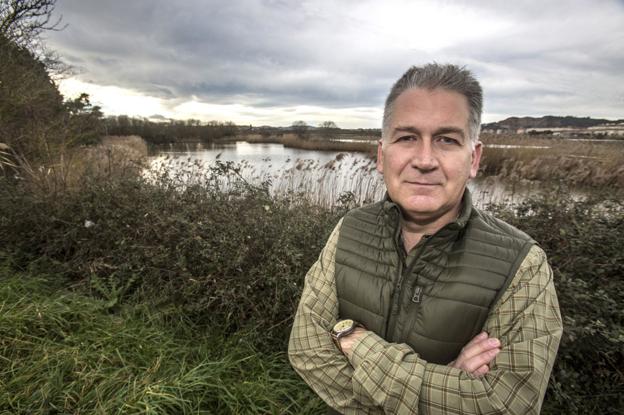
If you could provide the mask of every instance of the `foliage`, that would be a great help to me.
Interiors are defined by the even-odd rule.
[[[331,136],[336,134],[339,130],[335,122],[331,121],[324,121],[319,124],[318,128],[320,132],[321,136],[325,137],[326,138],[330,138]]]
[[[325,121],[320,123],[318,128],[323,129],[330,129],[328,130],[334,129],[338,129],[338,128],[335,122],[331,121]]]
[[[292,123],[291,127],[290,127],[292,132],[300,139],[304,139],[308,138],[309,134],[309,127],[305,121],[303,121],[299,120]]]
[[[88,94],[82,93],[80,96],[72,100],[67,100],[64,104],[67,116],[66,124],[75,144],[88,145],[96,144],[100,141],[103,130],[102,120],[103,114],[99,106],[95,106],[91,104]]]
[[[91,105],[87,95],[83,94],[78,98],[64,102],[44,63],[26,48],[0,35],[0,126],[0,171],[22,177],[28,177],[31,183],[44,190],[54,192],[67,186],[68,173],[71,169],[76,149],[85,144],[93,144],[99,141],[102,133],[101,124],[101,112],[99,107]]]
[[[46,30],[56,30],[60,23],[60,18],[56,20],[52,20],[52,13],[55,6],[56,0],[2,0],[0,3],[0,36],[24,47],[28,47],[32,48],[39,39],[40,34]]]
[[[222,138],[235,136],[238,131],[237,126],[231,122],[223,122],[213,121],[203,124],[197,120],[186,120],[188,121],[170,120],[167,122],[155,122],[145,119],[129,117],[125,115],[107,117],[104,121],[106,130],[109,135],[136,135],[140,136],[148,142],[152,144],[161,144],[196,141],[209,142]]]
[[[41,160],[54,142],[58,142],[60,120],[63,115],[63,102],[62,97],[51,80],[43,63],[37,60],[27,49],[20,47],[0,35],[0,96],[0,142],[10,146],[17,153],[31,160]]]
[[[239,178],[235,165],[222,163],[204,177],[192,167],[173,178],[165,172],[154,178],[128,177],[112,180],[102,178],[85,181],[79,191],[67,192],[62,198],[26,195],[23,188],[8,186],[1,188],[0,245],[11,251],[21,267],[40,262],[84,286],[93,287],[93,281],[107,280],[119,287],[136,278],[136,283],[124,290],[123,294],[141,297],[163,305],[174,304],[197,323],[221,325],[228,333],[251,327],[274,334],[273,341],[283,347],[304,274],[315,259],[337,218],[336,213],[309,205],[293,194],[291,200],[270,198],[265,188],[251,186]]]
[[[597,193],[587,199],[571,201],[569,189],[561,188],[559,192],[545,197],[527,200],[514,210],[499,206],[494,209],[500,217],[530,233],[540,244],[549,255],[549,261],[552,266],[564,323],[564,332],[556,364],[554,368],[543,413],[620,413],[624,407],[624,311],[624,251],[624,202],[610,191],[606,194]]]
[[[613,186],[622,189],[624,185],[624,154],[623,150],[624,141],[616,142],[585,141],[556,138],[543,138],[527,135],[494,135],[482,134],[481,138],[485,147],[479,171],[486,176],[497,176],[512,180],[525,179],[544,182],[556,183],[561,182],[600,187]]]

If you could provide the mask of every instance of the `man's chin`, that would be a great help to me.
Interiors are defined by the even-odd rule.
[[[418,195],[409,197],[401,206],[404,210],[416,213],[420,213],[425,215],[432,214],[437,211],[442,207],[442,203],[435,197],[428,195]]]
[[[437,220],[453,209],[453,208],[446,205],[437,198],[429,197],[420,195],[418,196],[413,196],[403,202],[406,203],[399,203],[406,218],[420,222],[432,222]]]

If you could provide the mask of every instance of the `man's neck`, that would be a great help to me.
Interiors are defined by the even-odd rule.
[[[461,211],[461,203],[459,205],[437,218],[426,218],[410,217],[404,214],[402,216],[401,221],[401,225],[403,241],[406,252],[410,252],[413,247],[416,246],[425,235],[432,235],[445,226],[458,218]]]

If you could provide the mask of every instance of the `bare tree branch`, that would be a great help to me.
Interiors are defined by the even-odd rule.
[[[52,19],[52,14],[55,7],[56,0],[0,0],[0,35],[1,35],[21,46],[27,47],[32,50],[38,42],[40,34],[44,31],[51,30],[61,30],[65,27],[60,27],[62,19],[62,15],[57,19]]]

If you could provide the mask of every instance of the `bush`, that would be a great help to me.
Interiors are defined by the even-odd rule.
[[[624,202],[610,191],[608,195],[597,194],[585,200],[572,200],[568,189],[563,188],[547,197],[527,200],[514,210],[499,207],[495,209],[498,216],[523,229],[536,239],[548,254],[552,266],[564,324],[564,332],[555,366],[551,378],[543,413],[620,413],[624,407],[624,311],[624,250]]]
[[[0,243],[21,267],[49,268],[115,304],[126,298],[148,300],[160,307],[177,306],[196,323],[222,327],[229,332],[252,328],[266,333],[262,338],[283,348],[300,292],[303,276],[315,260],[340,213],[314,207],[294,195],[289,199],[270,198],[266,187],[254,187],[241,180],[232,164],[221,164],[201,178],[192,165],[179,177],[170,177],[166,173],[154,178],[128,176],[113,180],[103,177],[85,181],[80,190],[65,193],[62,197],[35,196],[24,192],[18,185],[1,187]]]

